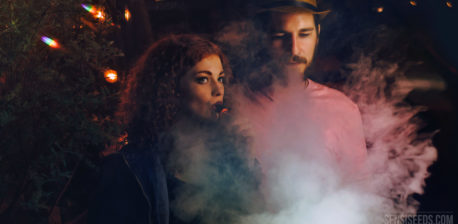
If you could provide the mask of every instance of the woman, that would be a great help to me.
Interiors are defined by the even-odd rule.
[[[215,122],[220,115],[224,99],[224,83],[231,79],[231,71],[224,55],[216,45],[195,35],[173,35],[154,43],[139,60],[128,80],[128,86],[122,97],[121,114],[128,131],[128,145],[122,149],[120,153],[110,156],[104,166],[102,181],[97,193],[95,202],[90,210],[89,221],[95,223],[169,223],[169,200],[172,205],[170,223],[195,222],[210,222],[213,218],[202,217],[208,208],[188,209],[186,199],[195,198],[200,200],[202,195],[208,196],[208,185],[216,183],[232,183],[231,177],[215,178],[227,170],[236,173],[243,172],[247,184],[237,185],[237,190],[231,195],[238,195],[241,187],[255,189],[258,183],[254,173],[246,163],[243,148],[226,142],[222,144],[217,138],[235,139],[234,134]],[[211,156],[203,160],[194,160],[192,156],[187,160],[189,146],[194,144],[182,140],[190,138],[208,143],[209,147],[201,145]],[[225,168],[221,168],[220,161],[214,164],[213,159],[225,158],[221,152],[237,161],[235,167],[223,161]],[[215,196],[223,194],[218,188],[212,190],[209,197],[203,197],[206,202],[223,201]],[[204,178],[189,175],[189,170],[203,176]],[[212,170],[214,175],[207,175],[207,170]],[[245,209],[233,206],[244,213]],[[217,219],[226,218],[217,214]],[[194,166],[200,162],[204,166]],[[252,177],[245,174],[253,173]]]

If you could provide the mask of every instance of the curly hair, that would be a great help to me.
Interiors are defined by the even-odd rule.
[[[129,144],[134,144],[140,147],[146,147],[151,145],[158,141],[160,134],[168,130],[174,122],[177,113],[181,110],[179,102],[182,95],[179,84],[182,76],[204,58],[210,55],[216,54],[220,57],[226,77],[227,83],[231,81],[232,73],[227,59],[219,47],[210,41],[196,35],[184,34],[182,35],[170,35],[152,44],[140,58],[131,71],[127,81],[127,87],[121,96],[121,102],[120,111],[121,121],[127,129]]]

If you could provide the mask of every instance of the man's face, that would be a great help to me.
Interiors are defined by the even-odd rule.
[[[313,14],[308,12],[299,12],[295,13],[271,13],[271,40],[270,45],[273,58],[280,61],[285,72],[302,77],[304,74],[305,70],[310,64],[313,58],[318,39],[319,27],[315,27],[315,23]]]

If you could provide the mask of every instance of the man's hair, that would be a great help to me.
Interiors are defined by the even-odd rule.
[[[200,61],[207,56],[215,54],[220,57],[227,81],[231,79],[232,73],[227,60],[219,47],[213,43],[196,35],[170,35],[152,44],[140,58],[131,71],[127,81],[127,87],[121,96],[121,100],[120,109],[118,115],[121,121],[127,128],[129,144],[133,144],[143,147],[154,144],[158,139],[160,134],[168,129],[174,123],[177,113],[183,109],[180,106],[180,99],[183,95],[179,86],[181,78]]]

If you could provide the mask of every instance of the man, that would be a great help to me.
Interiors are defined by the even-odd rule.
[[[357,106],[347,97],[343,93],[312,81],[306,75],[307,69],[312,62],[319,39],[320,29],[319,19],[329,11],[320,11],[317,6],[316,0],[277,0],[275,1],[268,1],[263,5],[257,15],[258,21],[262,23],[262,29],[268,35],[267,50],[270,60],[274,61],[281,75],[275,75],[284,85],[274,87],[269,93],[267,99],[257,99],[258,103],[251,105],[247,102],[241,102],[244,106],[237,109],[241,116],[247,117],[253,136],[253,153],[260,162],[263,169],[267,169],[278,160],[279,153],[284,154],[292,153],[294,158],[303,157],[309,160],[319,158],[337,165],[338,170],[343,171],[347,174],[352,173],[356,170],[361,170],[366,159],[367,153],[360,112]]]
[[[294,82],[301,81],[297,79],[303,79],[308,82],[304,75],[307,68],[310,65],[315,54],[315,50],[319,40],[320,28],[319,20],[330,12],[328,11],[319,11],[316,5],[316,0],[277,1],[268,1],[258,13],[258,23],[262,23],[261,28],[264,32],[270,36],[268,39],[268,51],[271,57],[279,61],[279,64],[282,69],[286,79],[289,82]]]

